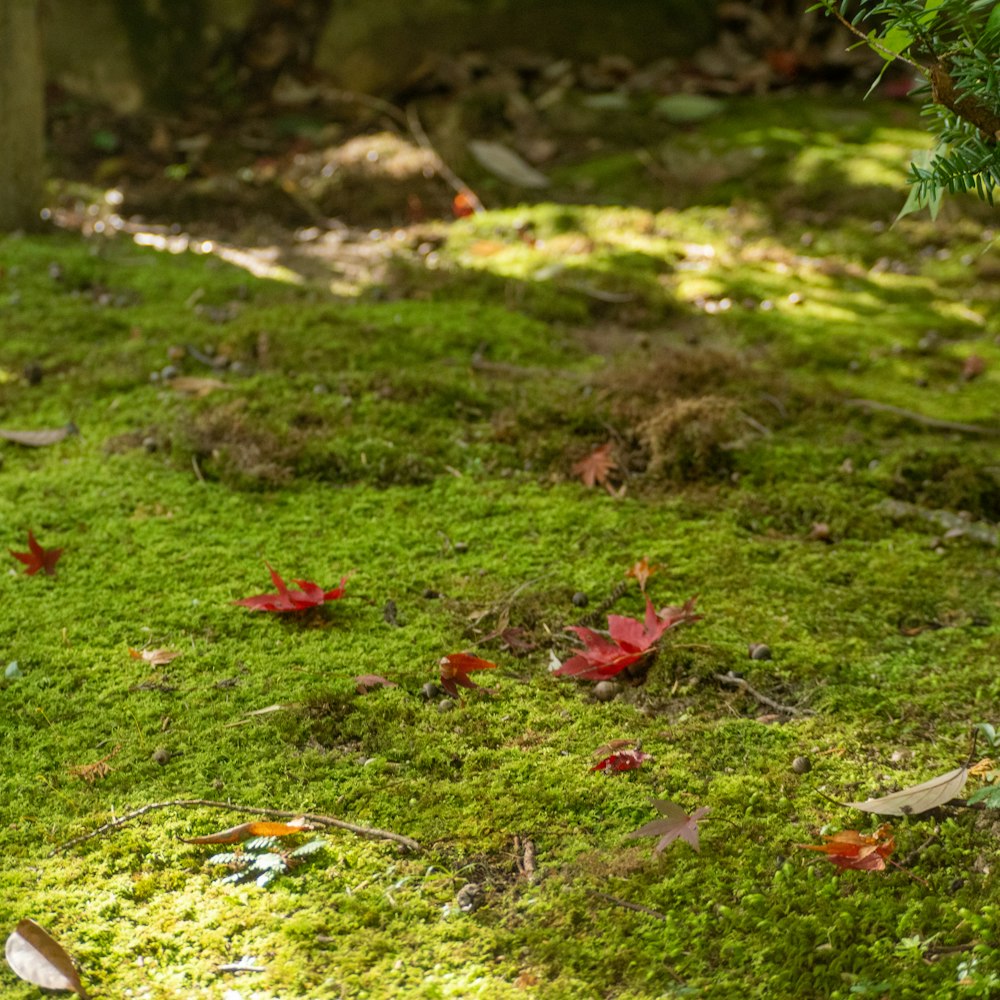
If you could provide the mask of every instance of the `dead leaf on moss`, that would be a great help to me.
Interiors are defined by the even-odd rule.
[[[71,776],[80,778],[90,785],[97,780],[107,777],[113,771],[108,762],[116,756],[121,748],[119,744],[112,752],[99,760],[89,764],[70,766],[67,770]]]
[[[599,485],[609,488],[608,475],[617,468],[617,463],[610,453],[614,443],[610,441],[602,445],[574,464],[573,469],[573,474],[579,477],[585,486],[589,488]]]
[[[169,381],[169,386],[174,390],[179,393],[197,398],[201,398],[216,390],[233,388],[230,385],[220,380],[209,377],[187,376],[176,376]]]
[[[140,650],[129,647],[129,655],[134,659],[140,659],[153,665],[165,665],[181,655],[180,651],[174,651],[163,648],[159,649],[146,649]]]
[[[43,447],[57,443],[72,435],[79,434],[79,429],[71,422],[59,428],[31,431],[23,431],[4,429],[0,429],[0,438],[27,447]]]
[[[862,802],[847,802],[846,806],[878,815],[919,815],[941,806],[960,794],[967,781],[969,770],[967,764],[953,770],[937,776],[921,783],[877,799],[868,799]]]
[[[66,950],[43,928],[33,920],[26,918],[21,920],[7,939],[5,947],[5,955],[8,965],[19,978],[43,989],[71,992],[78,994],[84,1000],[88,1000],[88,995],[84,989],[72,959]]]
[[[281,837],[312,830],[313,826],[303,817],[297,817],[287,823],[268,821],[254,821],[246,823],[211,834],[192,838],[179,838],[182,842],[190,844],[228,844],[237,843],[252,837]]]

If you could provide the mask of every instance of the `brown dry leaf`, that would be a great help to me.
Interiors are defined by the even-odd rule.
[[[72,960],[64,948],[35,921],[25,917],[7,939],[5,949],[6,961],[15,974],[24,981],[45,989],[74,992],[85,1000],[89,1000]]]
[[[153,665],[165,665],[181,655],[181,652],[163,648],[159,649],[148,649],[140,650],[129,647],[129,655],[134,659],[140,659]]]
[[[312,825],[302,817],[298,817],[287,823],[268,821],[258,821],[250,822],[208,835],[191,838],[179,838],[182,842],[192,844],[230,844],[239,842],[252,837],[279,837],[299,833],[313,829]]]
[[[208,377],[188,376],[176,376],[167,383],[177,392],[199,398],[203,397],[216,390],[231,388],[228,384],[217,379]]]
[[[987,364],[984,358],[975,354],[970,354],[964,361],[961,373],[961,378],[966,381],[970,381],[982,375],[987,370]]]
[[[29,447],[43,447],[57,443],[72,435],[79,434],[79,429],[71,422],[62,427],[35,431],[23,431],[0,429],[0,439],[6,440]]]
[[[379,687],[397,687],[397,684],[379,675],[369,674],[363,674],[354,678],[358,694],[365,694]]]
[[[937,776],[919,784],[877,799],[868,799],[862,802],[848,802],[846,806],[878,815],[918,815],[944,804],[959,795],[966,783],[970,767],[964,765],[953,770]]]
[[[68,767],[67,771],[71,776],[80,778],[89,784],[93,784],[96,780],[105,778],[113,771],[108,762],[117,755],[121,748],[120,745],[115,747],[113,751],[99,760],[92,763]]]
[[[591,488],[597,485],[608,487],[608,475],[617,468],[617,463],[610,453],[614,442],[608,441],[573,465],[573,475],[579,476],[586,487]]]
[[[659,564],[655,564],[649,565],[647,556],[642,556],[626,573],[626,577],[634,577],[639,584],[641,592],[645,592],[645,588],[649,577],[663,567]]]

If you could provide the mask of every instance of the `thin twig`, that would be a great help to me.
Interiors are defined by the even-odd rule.
[[[981,434],[992,436],[1000,435],[1000,428],[989,427],[946,420],[930,417],[918,412],[867,399],[848,399],[845,405],[877,412],[883,412],[903,418],[931,428],[973,434]]]
[[[934,831],[919,845],[908,853],[902,861],[901,864],[907,868],[912,865],[923,851],[938,839],[940,832],[940,827],[935,827]]]
[[[87,833],[74,838],[54,848],[48,856],[53,856],[103,834],[115,831],[131,821],[151,811],[169,808],[183,808],[204,807],[278,818],[303,818],[318,825],[342,829],[364,837],[393,841],[409,851],[417,852],[421,849],[419,843],[406,836],[341,820],[328,816],[241,805],[234,803],[200,799],[185,799],[151,803],[123,815]]]
[[[643,913],[659,920],[665,920],[666,916],[659,912],[643,905],[631,902],[598,890],[588,889],[587,892],[591,895],[593,895],[619,906],[633,911]]]
[[[827,7],[828,11],[851,33],[860,39],[885,59],[890,60],[899,60],[922,72],[927,72],[926,67],[896,52],[881,44],[877,39],[870,37],[844,17],[839,11],[832,7]]]
[[[780,703],[757,691],[745,680],[730,673],[713,675],[714,679],[722,685],[738,688],[748,694],[759,702],[782,714],[790,716],[809,715],[816,714],[811,710],[798,708]]]
[[[464,194],[472,203],[476,211],[482,211],[484,207],[469,185],[454,173],[434,146],[423,127],[414,103],[406,107],[405,118],[408,128],[419,146],[434,156],[437,161],[437,170],[439,174],[457,193]]]

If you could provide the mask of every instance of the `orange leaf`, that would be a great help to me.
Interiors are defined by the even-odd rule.
[[[626,572],[626,577],[634,577],[639,584],[641,590],[644,592],[649,577],[663,567],[659,564],[650,565],[648,562],[648,557],[644,556],[639,560]]]
[[[871,835],[865,835],[853,830],[846,830],[824,838],[825,843],[821,845],[795,845],[800,848],[824,853],[833,864],[842,869],[869,870],[884,870],[885,860],[895,847],[894,839],[890,834],[890,824],[883,824]]]
[[[179,838],[183,843],[198,844],[230,844],[239,842],[252,837],[279,837],[303,832],[313,828],[303,817],[299,817],[288,823],[265,821],[250,822],[205,836],[190,838]]]
[[[614,443],[610,441],[599,447],[579,461],[573,465],[573,474],[580,477],[585,486],[591,488],[597,485],[606,486],[609,473],[617,468],[616,460],[609,454]]]

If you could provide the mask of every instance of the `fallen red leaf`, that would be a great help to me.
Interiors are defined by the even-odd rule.
[[[839,868],[870,871],[884,870],[886,863],[885,859],[893,852],[895,845],[894,839],[890,834],[890,824],[882,824],[871,837],[852,830],[841,831],[835,835],[824,837],[825,844],[819,845],[795,845],[800,848],[825,853],[829,861]]]
[[[653,799],[651,804],[662,814],[662,818],[651,821],[628,835],[628,839],[645,836],[660,836],[661,838],[654,849],[654,854],[659,854],[672,842],[679,838],[688,842],[696,852],[699,851],[699,833],[698,822],[710,812],[710,807],[700,807],[689,815],[678,805],[670,801]]]
[[[610,638],[584,626],[572,626],[567,629],[579,635],[586,648],[562,664],[554,673],[560,676],[571,676],[586,680],[602,680],[612,677],[651,654],[659,641],[667,630],[683,623],[699,620],[701,616],[694,613],[693,608],[697,597],[692,597],[683,607],[667,607],[657,613],[647,595],[645,618],[643,622],[625,616],[609,615],[608,620]]]
[[[476,195],[470,189],[463,189],[454,196],[452,203],[452,211],[455,218],[464,218],[483,210],[482,204]]]
[[[597,485],[608,486],[608,475],[617,468],[617,463],[610,453],[614,443],[609,441],[575,463],[572,470],[574,475],[578,476],[586,487],[591,488]]]
[[[591,771],[601,771],[615,773],[619,773],[637,769],[646,761],[652,759],[652,755],[637,749],[617,751],[603,758],[592,767]]]
[[[48,575],[54,575],[55,567],[64,550],[60,549],[45,549],[37,541],[30,529],[28,535],[29,552],[17,552],[13,550],[8,550],[13,557],[26,565],[26,575],[34,575],[41,569]]]
[[[345,588],[349,575],[342,577],[338,587],[325,591],[317,584],[310,581],[296,579],[292,581],[300,586],[300,590],[290,590],[281,577],[270,565],[266,563],[273,581],[278,590],[277,594],[262,594],[234,601],[233,603],[255,610],[279,613],[296,612],[319,606],[328,601],[338,600],[344,596]]]
[[[443,688],[454,697],[458,697],[457,685],[471,689],[490,690],[477,685],[468,677],[468,673],[476,670],[495,669],[497,665],[492,662],[479,658],[467,653],[462,652],[445,656],[439,661],[440,669],[440,681]]]

